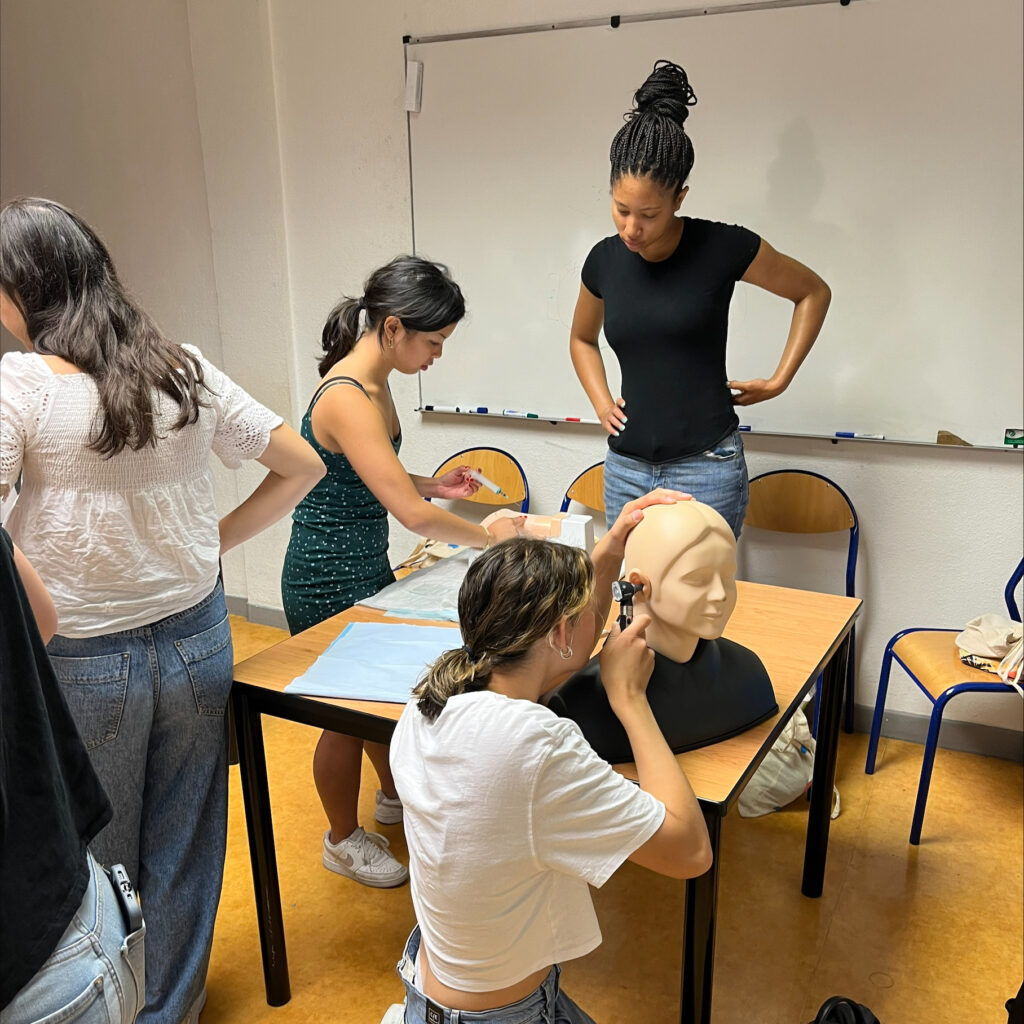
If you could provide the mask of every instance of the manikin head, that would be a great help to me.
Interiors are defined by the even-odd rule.
[[[684,501],[669,505],[655,505],[644,510],[644,518],[629,534],[624,548],[628,581],[644,586],[634,599],[635,609],[650,614],[651,622],[647,630],[647,643],[654,651],[676,662],[687,662],[692,656],[699,640],[719,638],[736,604],[736,540],[730,527],[721,515],[711,507],[696,501]]]

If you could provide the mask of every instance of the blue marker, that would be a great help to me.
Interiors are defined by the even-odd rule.
[[[885,440],[885,435],[879,434],[841,431],[837,431],[834,436],[838,438],[863,439]]]
[[[751,431],[751,427],[748,425],[739,425],[738,430],[742,431],[747,432]]]

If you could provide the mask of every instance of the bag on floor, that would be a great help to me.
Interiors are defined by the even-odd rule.
[[[751,817],[765,815],[780,809],[805,793],[812,782],[815,742],[802,709],[797,709],[740,795],[737,806],[740,816]]]
[[[852,1000],[838,996],[833,996],[826,1001],[819,1010],[817,1016],[808,1024],[880,1024],[879,1020],[869,1008]]]

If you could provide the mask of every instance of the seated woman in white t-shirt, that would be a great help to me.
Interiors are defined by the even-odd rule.
[[[626,859],[674,878],[696,877],[711,866],[710,843],[697,799],[652,716],[644,691],[654,663],[643,634],[649,619],[640,614],[622,634],[613,633],[601,656],[601,672],[610,703],[629,736],[638,769],[639,787],[626,780],[595,754],[576,725],[537,702],[543,694],[586,663],[609,610],[611,585],[621,565],[625,539],[648,505],[686,498],[678,492],[656,491],[628,504],[590,558],[581,549],[523,537],[506,541],[485,552],[471,565],[458,597],[463,647],[446,653],[432,665],[398,723],[391,745],[391,766],[404,808],[414,906],[418,920],[398,968],[406,987],[405,1024],[449,1024],[452,1009],[473,1013],[473,1020],[585,1024],[593,1021],[558,988],[559,962],[590,953],[602,940],[587,885],[601,886]]]

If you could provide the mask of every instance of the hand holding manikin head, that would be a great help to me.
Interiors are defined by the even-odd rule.
[[[722,516],[711,507],[696,501],[685,501],[670,505],[658,505],[644,509],[644,519],[630,532],[625,545],[626,577],[631,583],[643,585],[643,590],[634,597],[634,607],[652,617],[647,632],[647,643],[654,651],[676,662],[684,663],[690,660],[700,639],[715,639],[721,636],[736,603],[736,541],[731,529]]]

